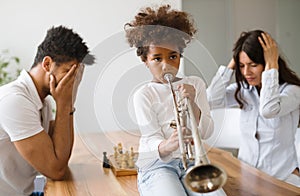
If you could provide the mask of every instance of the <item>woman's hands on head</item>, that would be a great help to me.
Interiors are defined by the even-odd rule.
[[[278,59],[279,57],[277,45],[274,39],[267,33],[262,33],[261,36],[263,37],[258,37],[258,39],[263,49],[265,62],[265,70],[273,69],[278,69],[279,65],[278,64]]]
[[[227,66],[229,69],[235,70],[235,62],[233,58],[232,58]]]
[[[258,39],[263,49],[265,62],[265,70],[268,70],[274,68],[274,69],[278,69],[278,57],[279,59],[278,48],[276,42],[268,33],[262,33],[260,38],[259,36]],[[234,59],[232,58],[228,64],[227,67],[233,70],[236,68]]]

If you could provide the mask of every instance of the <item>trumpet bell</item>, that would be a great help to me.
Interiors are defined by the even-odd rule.
[[[220,188],[225,184],[227,180],[227,176],[226,174],[222,169],[210,164],[206,164],[208,165],[202,165],[190,167],[187,172],[184,178],[184,181],[185,187],[189,189],[194,192],[202,193],[206,193],[214,191]]]

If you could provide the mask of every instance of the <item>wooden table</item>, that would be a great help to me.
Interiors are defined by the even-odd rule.
[[[114,145],[118,142],[123,142],[128,149],[132,146],[137,150],[139,137],[135,134],[121,133],[112,132],[114,133],[96,134],[81,134],[76,136],[73,151],[69,165],[69,171],[64,181],[53,181],[48,179],[44,190],[46,196],[97,196],[101,195],[122,196],[134,196],[139,195],[137,189],[136,176],[115,177],[111,170],[102,167],[101,157],[103,150],[112,154]],[[274,178],[240,161],[232,156],[231,153],[215,148],[210,148],[208,152],[208,157],[212,163],[221,167],[227,172],[228,179],[223,188],[228,196],[247,196],[252,195],[275,196],[291,196],[300,195],[300,189],[296,187]],[[89,145],[84,144],[89,142]]]

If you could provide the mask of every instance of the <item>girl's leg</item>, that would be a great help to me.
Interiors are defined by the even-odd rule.
[[[169,167],[161,167],[163,168],[158,168],[153,170],[149,170],[145,173],[142,176],[140,172],[138,178],[138,186],[141,196],[186,196],[186,194],[185,190],[182,185],[178,174],[175,169],[173,169]]]

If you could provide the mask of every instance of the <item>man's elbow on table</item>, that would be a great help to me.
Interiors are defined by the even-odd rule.
[[[49,174],[43,174],[47,177],[53,180],[64,180],[64,178],[68,169],[68,166],[64,166],[66,167],[52,169],[50,173],[49,171]]]

